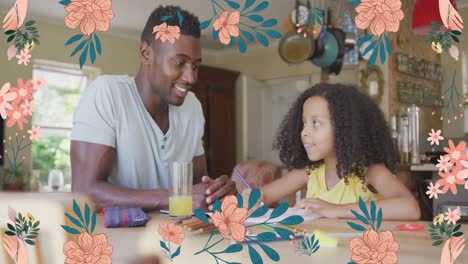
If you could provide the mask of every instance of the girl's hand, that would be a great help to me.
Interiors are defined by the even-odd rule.
[[[295,206],[297,208],[301,208],[306,209],[306,213],[308,213],[318,215],[327,218],[339,218],[339,214],[341,207],[342,206],[334,204],[315,198],[306,198],[298,202]]]

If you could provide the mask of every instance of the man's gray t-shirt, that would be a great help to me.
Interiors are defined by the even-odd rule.
[[[193,157],[204,154],[202,143],[202,138],[204,131],[204,118],[201,104],[193,93],[189,92],[181,106],[175,106],[169,105],[169,128],[166,134],[163,133],[146,109],[139,95],[134,78],[127,76],[102,76],[97,79],[86,89],[74,114],[71,140],[88,142],[110,146],[115,149],[115,154],[109,181],[118,185],[135,189],[167,189],[169,185],[169,167],[172,161],[192,161]],[[74,175],[75,178],[81,175]]]

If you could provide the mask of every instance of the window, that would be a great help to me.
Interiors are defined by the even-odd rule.
[[[43,89],[39,89],[35,94],[33,118],[32,125],[41,127],[41,136],[32,144],[32,157],[33,169],[40,170],[41,178],[41,182],[47,182],[49,172],[53,169],[58,169],[63,172],[65,185],[71,182],[70,151],[70,139],[72,124],[73,113],[79,102],[82,93],[86,86],[100,74],[100,69],[92,67],[84,67],[81,71],[77,65],[41,60],[35,60],[33,67],[33,79],[42,78],[46,83]]]

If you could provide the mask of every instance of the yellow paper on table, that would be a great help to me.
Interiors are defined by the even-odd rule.
[[[314,231],[316,240],[319,239],[319,242],[320,246],[335,247],[338,245],[339,241],[339,239],[331,236],[325,232],[320,230],[316,230]]]

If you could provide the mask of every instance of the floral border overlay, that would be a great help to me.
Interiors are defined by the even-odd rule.
[[[167,223],[162,225],[158,228],[158,232],[163,239],[164,240],[160,240],[160,245],[163,250],[164,255],[172,262],[174,258],[180,255],[181,251],[181,245],[184,239],[185,235],[183,228],[179,225],[174,224],[176,223]],[[171,243],[172,241],[175,245],[179,245],[173,253],[171,247]]]
[[[276,262],[280,260],[280,256],[273,248],[263,243],[272,241],[280,237],[285,240],[289,240],[294,244],[295,233],[291,230],[294,225],[298,225],[304,221],[303,217],[298,215],[292,215],[280,221],[275,221],[274,219],[284,214],[288,208],[288,204],[285,202],[278,205],[271,213],[269,219],[261,223],[245,225],[245,219],[261,217],[267,213],[269,208],[260,202],[260,189],[254,189],[250,194],[248,199],[246,208],[242,207],[244,203],[243,198],[240,194],[236,196],[231,195],[224,198],[222,202],[218,199],[213,206],[213,215],[210,221],[219,229],[211,232],[207,242],[201,250],[194,254],[208,254],[212,256],[216,262],[237,263],[237,262],[226,261],[218,255],[241,252],[244,248],[246,243],[252,263],[263,263],[263,260],[257,249],[261,248],[264,252],[271,260]],[[249,235],[248,228],[261,225],[266,226],[274,232],[264,232],[254,235]],[[218,244],[224,240],[232,240],[239,243],[232,244],[222,250],[213,248]],[[199,209],[195,209],[195,216],[200,220],[207,224],[210,222],[205,214]],[[211,239],[217,234],[221,234],[221,238],[215,242],[210,243]],[[319,248],[318,241],[316,241],[313,248],[316,252]]]
[[[448,154],[439,157],[436,167],[439,168],[439,175],[442,179],[438,180],[435,185],[431,182],[426,193],[430,198],[438,199],[438,195],[447,193],[450,190],[452,194],[457,195],[457,185],[464,185],[464,189],[468,190],[468,155],[465,151],[467,144],[465,141],[458,142],[457,147],[450,138],[448,142],[449,147],[444,147],[444,151]],[[465,245],[465,240],[463,232],[459,231],[461,226],[460,224],[456,225],[456,223],[460,218],[460,208],[458,207],[452,211],[450,207],[445,214],[440,214],[434,217],[433,222],[429,224],[429,233],[432,240],[434,240],[432,246],[439,246],[444,243],[441,256],[441,263],[446,264],[453,263],[463,250]],[[436,131],[432,128],[427,139],[432,146],[434,144],[439,145],[439,141],[444,140],[440,129]],[[444,220],[448,221],[445,224]]]
[[[26,67],[31,57],[30,52],[34,49],[36,45],[40,45],[39,37],[40,37],[38,28],[35,25],[36,21],[32,20],[26,21],[26,17],[28,6],[28,0],[16,0],[14,4],[3,19],[3,28],[4,32],[7,37],[7,43],[13,42],[13,44],[9,45],[7,49],[7,56],[9,61],[15,56],[18,60],[18,64],[24,64]]]
[[[9,219],[13,222],[13,224],[7,223],[8,230],[5,232],[3,237],[4,247],[9,256],[13,259],[14,263],[19,264],[27,264],[28,262],[27,250],[25,249],[26,244],[33,246],[35,245],[35,240],[38,236],[40,221],[36,221],[34,217],[29,213],[24,214],[18,213],[12,208],[8,206],[8,215]]]
[[[221,44],[232,46],[237,42],[238,49],[241,53],[245,53],[247,50],[247,41],[254,42],[256,38],[260,44],[265,47],[269,47],[269,40],[264,34],[273,39],[280,39],[282,35],[277,30],[268,29],[278,24],[277,23],[277,19],[266,19],[258,13],[268,8],[270,2],[266,1],[263,1],[252,9],[250,8],[255,4],[256,0],[246,0],[244,5],[241,10],[241,5],[234,1],[230,0],[223,0],[232,10],[225,9],[217,0],[210,0],[213,11],[211,18],[200,23],[200,29],[203,30],[207,28],[213,23],[212,35],[215,40],[219,40]]]
[[[361,197],[359,197],[359,207],[362,213],[362,215],[353,210],[350,210],[363,225],[365,226],[351,222],[347,222],[350,227],[358,231],[365,231],[362,238],[353,238],[350,242],[349,247],[352,254],[351,259],[352,261],[347,264],[351,264],[370,263],[367,261],[377,261],[374,263],[397,263],[398,258],[397,256],[397,252],[399,248],[399,244],[394,239],[392,231],[379,231],[382,220],[382,208],[377,209],[374,201],[370,201],[370,211]],[[370,253],[375,248],[378,252],[378,260],[372,259],[375,255]],[[370,226],[368,230],[365,225]]]
[[[445,103],[441,107],[440,114],[438,114],[436,110],[431,113],[434,117],[437,113],[441,121],[445,119],[443,118],[446,117],[447,123],[451,124],[451,120],[457,121],[458,120],[462,120],[463,114],[463,105],[468,104],[468,99],[464,95],[459,92],[456,86],[456,82],[455,78],[456,74],[456,70],[454,70],[452,77],[450,86],[442,93],[441,100]]]
[[[63,5],[67,13],[65,17],[65,23],[66,27],[73,29],[80,27],[81,34],[77,34],[68,39],[64,46],[67,46],[77,42],[85,37],[74,49],[70,56],[71,58],[81,51],[79,58],[80,68],[81,69],[85,63],[89,52],[91,64],[94,64],[97,54],[102,55],[102,49],[101,42],[96,32],[97,31],[105,32],[109,30],[110,26],[110,20],[114,18],[115,15],[112,9],[112,0],[105,0],[90,2],[91,1],[71,0],[61,0],[59,4]],[[93,10],[93,12],[89,12],[84,10]]]
[[[167,21],[174,18],[174,15],[168,16],[163,16],[161,20],[161,21],[165,21],[159,25],[154,26],[153,29],[153,34],[156,33],[155,36],[155,40],[160,39],[161,42],[164,43],[168,40],[172,45],[176,39],[177,41],[180,37],[180,27],[182,26],[184,19],[179,9],[176,14],[177,16],[179,26],[172,26],[167,24],[166,21]]]
[[[34,110],[34,94],[38,89],[42,89],[45,84],[45,80],[41,78],[32,80],[28,80],[25,82],[21,79],[17,79],[17,87],[12,87],[9,82],[3,84],[0,90],[0,96],[4,99],[0,104],[0,116],[7,121],[6,126],[10,128],[17,124],[19,130],[23,130],[24,126],[28,121]],[[41,136],[41,132],[40,127],[32,126],[32,129],[27,131],[29,134],[20,135],[16,132],[15,138],[9,137],[2,140],[5,145],[4,153],[1,153],[0,158],[8,162],[11,172],[10,183],[16,183],[18,171],[26,158],[20,153],[33,144],[33,140],[34,140]]]
[[[104,263],[102,264],[112,263],[112,246],[108,242],[107,236],[104,234],[99,234],[93,235],[96,224],[96,212],[91,212],[89,205],[85,202],[84,211],[84,215],[81,209],[75,200],[73,200],[73,208],[74,216],[67,213],[64,215],[73,223],[74,227],[65,225],[60,226],[67,232],[73,235],[78,235],[77,241],[71,240],[66,242],[64,245],[63,251],[66,256],[65,263],[83,263],[92,257],[93,263]]]
[[[400,25],[400,21],[404,18],[404,14],[401,8],[402,4],[400,0],[386,1],[387,2],[372,0],[350,0],[350,4],[354,7],[357,13],[355,20],[356,27],[363,30],[367,29],[372,33],[366,35],[358,40],[356,44],[358,46],[362,46],[366,43],[367,45],[361,53],[363,57],[370,52],[369,64],[371,69],[376,61],[378,55],[380,54],[381,63],[384,64],[387,57],[391,56],[392,51],[391,44],[388,37],[388,32],[398,32]],[[376,13],[378,9],[387,11],[383,13]]]

